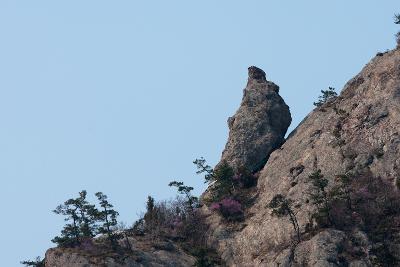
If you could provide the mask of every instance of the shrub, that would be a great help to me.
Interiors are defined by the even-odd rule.
[[[378,177],[374,177],[369,173],[365,173],[353,181],[353,186],[355,189],[352,195],[353,206],[353,210],[359,215],[360,219],[359,227],[366,232],[370,240],[376,244],[381,244],[374,247],[371,252],[377,256],[377,261],[383,266],[398,266],[400,263],[396,255],[397,252],[390,249],[393,244],[400,244],[397,235],[400,229],[399,219],[400,217],[400,198],[399,191],[390,183]]]
[[[400,24],[400,14],[395,14],[394,17],[394,23],[396,24]]]
[[[230,221],[235,221],[240,220],[243,218],[243,214],[242,205],[237,200],[227,197],[229,198],[225,198],[218,202],[211,204],[210,209],[218,212],[226,219]]]
[[[313,106],[319,107],[331,100],[335,99],[337,96],[337,92],[336,94],[335,88],[331,87],[330,87],[326,90],[321,90],[322,96],[321,94],[318,98],[318,101],[313,103],[315,105]]]
[[[165,201],[157,202],[149,195],[147,203],[147,209],[144,215],[143,221],[144,231],[146,233],[157,239],[170,235],[171,233],[173,222],[176,218],[177,214],[179,214],[182,207],[180,203],[170,201],[170,202]]]
[[[196,261],[194,266],[199,267],[207,267],[220,266],[221,262],[215,250],[207,248],[202,248],[195,250],[192,254],[196,256]]]
[[[235,171],[226,161],[222,161],[215,169],[211,169],[210,165],[207,165],[204,159],[201,158],[194,161],[198,169],[197,174],[205,173],[205,182],[210,184],[212,189],[209,197],[206,202],[209,203],[218,202],[224,198],[228,196],[236,196],[240,193],[239,189],[244,188],[249,188],[255,186],[257,183],[257,179],[255,175],[251,172],[244,166],[240,167]]]
[[[297,241],[300,242],[301,240],[300,234],[300,230],[296,215],[297,214],[293,211],[292,204],[292,200],[288,199],[282,195],[280,194],[276,194],[270,202],[268,206],[268,207],[272,209],[272,215],[279,217],[283,217],[288,216],[291,223],[296,233],[297,237]]]
[[[90,238],[86,238],[82,240],[78,248],[81,250],[89,252],[95,252],[96,250],[96,246],[93,241],[94,240]]]
[[[329,192],[326,189],[327,181],[318,170],[309,177],[313,180],[314,190],[314,199],[313,203],[317,205],[317,214],[316,218],[320,227],[333,227],[351,233],[355,227],[365,232],[373,245],[370,254],[375,256],[375,262],[377,266],[398,266],[400,263],[396,258],[395,252],[390,248],[394,245],[399,245],[399,240],[396,235],[400,230],[400,196],[399,191],[394,184],[384,180],[379,177],[375,177],[368,171],[364,172],[352,177],[348,175],[337,175],[336,184]]]
[[[204,158],[198,159],[192,162],[197,166],[198,171],[195,173],[200,174],[205,173],[205,183],[214,184],[214,186],[220,194],[219,195],[229,194],[232,193],[233,187],[233,183],[232,179],[234,175],[234,171],[232,167],[225,161],[221,162],[215,169],[212,169],[206,162]]]
[[[99,201],[100,206],[103,210],[99,211],[95,205],[90,204],[86,199],[87,194],[85,190],[79,192],[79,197],[74,199],[69,199],[57,207],[53,212],[57,214],[64,215],[67,223],[62,230],[60,235],[51,240],[60,247],[75,247],[81,245],[82,241],[90,239],[99,234],[106,234],[115,249],[117,243],[118,235],[113,232],[115,232],[113,228],[117,225],[116,217],[118,216],[118,212],[112,209],[113,207],[108,201],[107,196],[100,192],[95,194]]]
[[[176,238],[188,242],[193,237],[197,236],[197,240],[203,239],[200,236],[204,236],[206,231],[204,227],[206,227],[201,214],[197,208],[189,209],[188,206],[186,197],[177,197],[175,200],[155,202],[153,198],[149,196],[147,210],[144,215],[143,219],[139,219],[134,226],[134,233],[138,233],[140,235],[147,234],[151,235],[154,239],[162,239],[166,237]]]
[[[37,257],[34,261],[30,260],[23,261],[20,263],[26,266],[43,267],[45,266],[44,259],[42,259],[39,257]]]
[[[396,24],[400,24],[400,14],[395,14],[394,17],[394,23]],[[395,36],[396,38],[397,46],[400,47],[400,32],[398,32]]]
[[[132,227],[132,231],[134,235],[143,236],[145,233],[145,223],[144,218],[139,218],[139,219],[135,221]]]
[[[313,214],[313,218],[317,221],[318,225],[325,227],[332,225],[331,214],[330,215],[331,210],[331,206],[330,204],[331,200],[326,189],[328,185],[328,180],[322,175],[321,170],[317,170],[309,175],[309,178],[313,186],[312,190],[309,194],[312,202],[317,208],[316,214]]]
[[[204,217],[197,207],[188,208],[188,200],[187,196],[183,197],[180,196],[173,200],[156,202],[152,197],[148,197],[147,206],[147,210],[143,218],[138,220],[133,227],[135,232],[145,235],[148,234],[155,240],[167,238],[171,238],[179,242],[183,249],[197,258],[196,266],[215,266],[219,260],[216,253],[207,246],[207,236],[208,226]]]

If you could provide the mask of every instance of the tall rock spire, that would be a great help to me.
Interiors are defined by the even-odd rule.
[[[279,87],[266,79],[266,75],[264,71],[254,66],[248,67],[248,82],[246,86],[241,104],[235,115],[228,119],[229,133],[229,137],[221,158],[221,162],[225,161],[235,168],[243,166],[252,171],[256,171],[262,168],[272,151],[281,145],[284,140],[285,134],[291,122],[291,116],[289,108],[279,94]]]

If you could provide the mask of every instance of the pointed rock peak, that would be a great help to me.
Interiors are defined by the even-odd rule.
[[[259,68],[254,66],[250,66],[248,69],[248,72],[249,80],[266,81],[266,74],[263,70]]]
[[[279,87],[273,83],[266,80],[265,71],[251,65],[248,69],[249,78],[246,86],[241,104],[235,115],[228,119],[229,133],[229,137],[221,158],[221,162],[225,161],[235,169],[244,167],[254,172],[259,170],[263,167],[271,153],[282,144],[286,132],[291,122],[291,117],[289,108],[278,93]]]

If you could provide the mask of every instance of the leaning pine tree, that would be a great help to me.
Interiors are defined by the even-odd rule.
[[[220,201],[223,197],[228,196],[233,194],[234,188],[234,184],[233,177],[235,173],[232,167],[225,161],[221,162],[215,169],[212,169],[206,162],[204,158],[199,158],[201,159],[197,159],[193,162],[197,167],[198,171],[195,173],[200,174],[205,173],[205,183],[213,184],[214,190],[214,197],[213,201]]]
[[[185,201],[186,199],[185,205],[189,212],[193,213],[196,207],[197,208],[199,205],[198,198],[192,195],[191,192],[194,188],[189,186],[185,186],[183,182],[181,182],[173,181],[169,183],[170,188],[171,187],[176,187],[179,194],[181,194],[185,196]]]
[[[282,195],[280,194],[276,194],[270,202],[268,206],[268,207],[272,209],[272,215],[279,217],[284,217],[288,216],[290,221],[292,224],[297,236],[297,241],[299,242],[301,241],[300,230],[296,215],[292,207],[292,200],[288,199]]]

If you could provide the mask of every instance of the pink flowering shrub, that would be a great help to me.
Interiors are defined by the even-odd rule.
[[[400,266],[400,261],[395,251],[391,249],[390,245],[394,243],[398,244],[398,238],[397,234],[400,230],[400,192],[393,181],[386,180],[367,171],[353,176],[340,175],[332,189],[326,192],[326,198],[327,202],[326,207],[323,212],[328,211],[325,218],[329,218],[323,224],[317,221],[317,225],[321,228],[327,227],[334,228],[351,233],[356,228],[366,233],[370,242],[383,245],[374,247],[368,252],[376,257],[376,266]],[[355,246],[350,246],[346,253],[360,257],[365,256],[352,250]]]
[[[220,201],[215,203],[212,203],[210,207],[211,210],[219,212],[224,218],[230,220],[230,221],[241,220],[243,216],[243,212],[242,205],[236,200],[232,198],[225,198]]]

